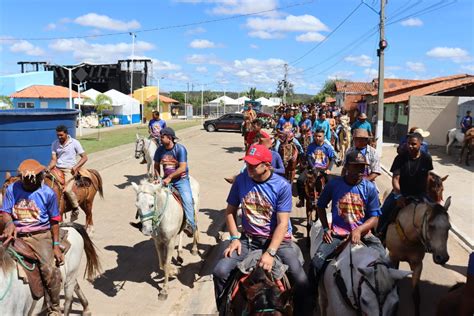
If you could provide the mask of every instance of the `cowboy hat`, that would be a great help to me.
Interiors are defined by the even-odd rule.
[[[358,117],[360,119],[367,119],[367,115],[364,113],[360,113]]]
[[[46,167],[42,165],[37,161],[33,159],[27,159],[23,161],[19,165],[18,169],[18,173],[23,177],[29,177],[33,176],[33,177],[37,175],[46,169]]]
[[[418,128],[414,130],[414,133],[418,133],[424,138],[428,137],[431,134],[429,133],[431,132],[427,131],[422,130],[424,129]]]

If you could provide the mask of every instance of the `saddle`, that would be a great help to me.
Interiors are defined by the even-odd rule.
[[[59,168],[55,167],[51,169],[49,175],[47,175],[51,180],[55,181],[60,184],[61,188],[62,187],[66,186],[64,174]],[[89,170],[88,169],[84,169],[80,168],[78,172],[78,175],[75,176],[76,182],[79,186],[83,186],[85,181],[79,181],[82,179],[87,179],[86,181],[90,183],[92,183],[92,176]]]
[[[38,263],[38,259],[34,250],[25,242],[20,237],[11,242],[8,249],[13,258],[16,262],[19,279],[22,279],[24,283],[28,283],[34,299],[39,299],[44,296],[45,290],[39,268]],[[60,229],[60,247],[64,254],[70,249],[70,243],[67,239],[67,231]]]

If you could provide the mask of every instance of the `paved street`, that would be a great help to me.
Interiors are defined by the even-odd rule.
[[[130,144],[91,155],[88,167],[97,169],[101,172],[104,182],[105,199],[96,199],[94,210],[95,230],[94,241],[98,247],[104,274],[91,284],[84,280],[79,281],[89,301],[92,312],[96,315],[176,315],[209,314],[215,313],[212,278],[210,274],[215,263],[222,250],[215,246],[224,223],[223,210],[226,204],[225,200],[230,186],[222,178],[237,172],[242,165],[237,159],[242,156],[242,139],[239,133],[208,133],[197,127],[179,131],[178,135],[188,150],[190,172],[201,184],[201,196],[198,220],[200,233],[199,256],[193,256],[189,253],[191,240],[185,237],[186,251],[184,255],[184,263],[179,275],[170,282],[169,297],[167,301],[159,301],[157,297],[163,276],[158,270],[157,257],[152,241],[129,224],[134,218],[136,210],[134,206],[135,194],[130,186],[131,182],[139,182],[145,172],[145,167],[133,158],[134,145]],[[431,256],[425,257],[421,288],[423,315],[432,315],[436,306],[436,299],[458,281],[465,281],[465,268],[468,254],[454,239],[449,238],[449,248],[451,259],[445,267],[434,265]],[[400,293],[402,297],[399,315],[411,315],[410,291],[408,287],[409,279],[402,281]],[[304,223],[303,209],[294,209],[292,216],[296,229],[296,237],[301,238],[304,231],[300,225]],[[390,186],[390,179],[385,175],[378,183],[381,190]],[[77,301],[74,305],[74,311],[79,313],[81,308]],[[406,264],[402,264],[401,269],[408,269]]]

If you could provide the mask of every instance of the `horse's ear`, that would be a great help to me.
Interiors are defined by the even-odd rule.
[[[7,171],[5,174],[5,180],[7,180],[11,178],[11,173]]]
[[[136,134],[136,139],[139,140],[140,138],[137,132]]]
[[[140,192],[139,191],[139,186],[134,182],[131,183],[131,184],[136,193]]]
[[[444,182],[449,176],[449,174],[441,178],[441,181]]]
[[[413,273],[411,271],[407,271],[390,268],[389,270],[389,274],[392,278],[392,279],[396,280],[400,280]]]
[[[447,212],[451,204],[451,196],[449,196],[446,201],[444,207]]]

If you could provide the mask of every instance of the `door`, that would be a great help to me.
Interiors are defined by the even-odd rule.
[[[231,128],[231,116],[230,114],[226,114],[217,119],[216,123],[216,127],[219,129],[227,129]]]
[[[232,114],[231,119],[231,129],[236,130],[240,130],[243,122],[243,116],[241,115],[236,114]]]

